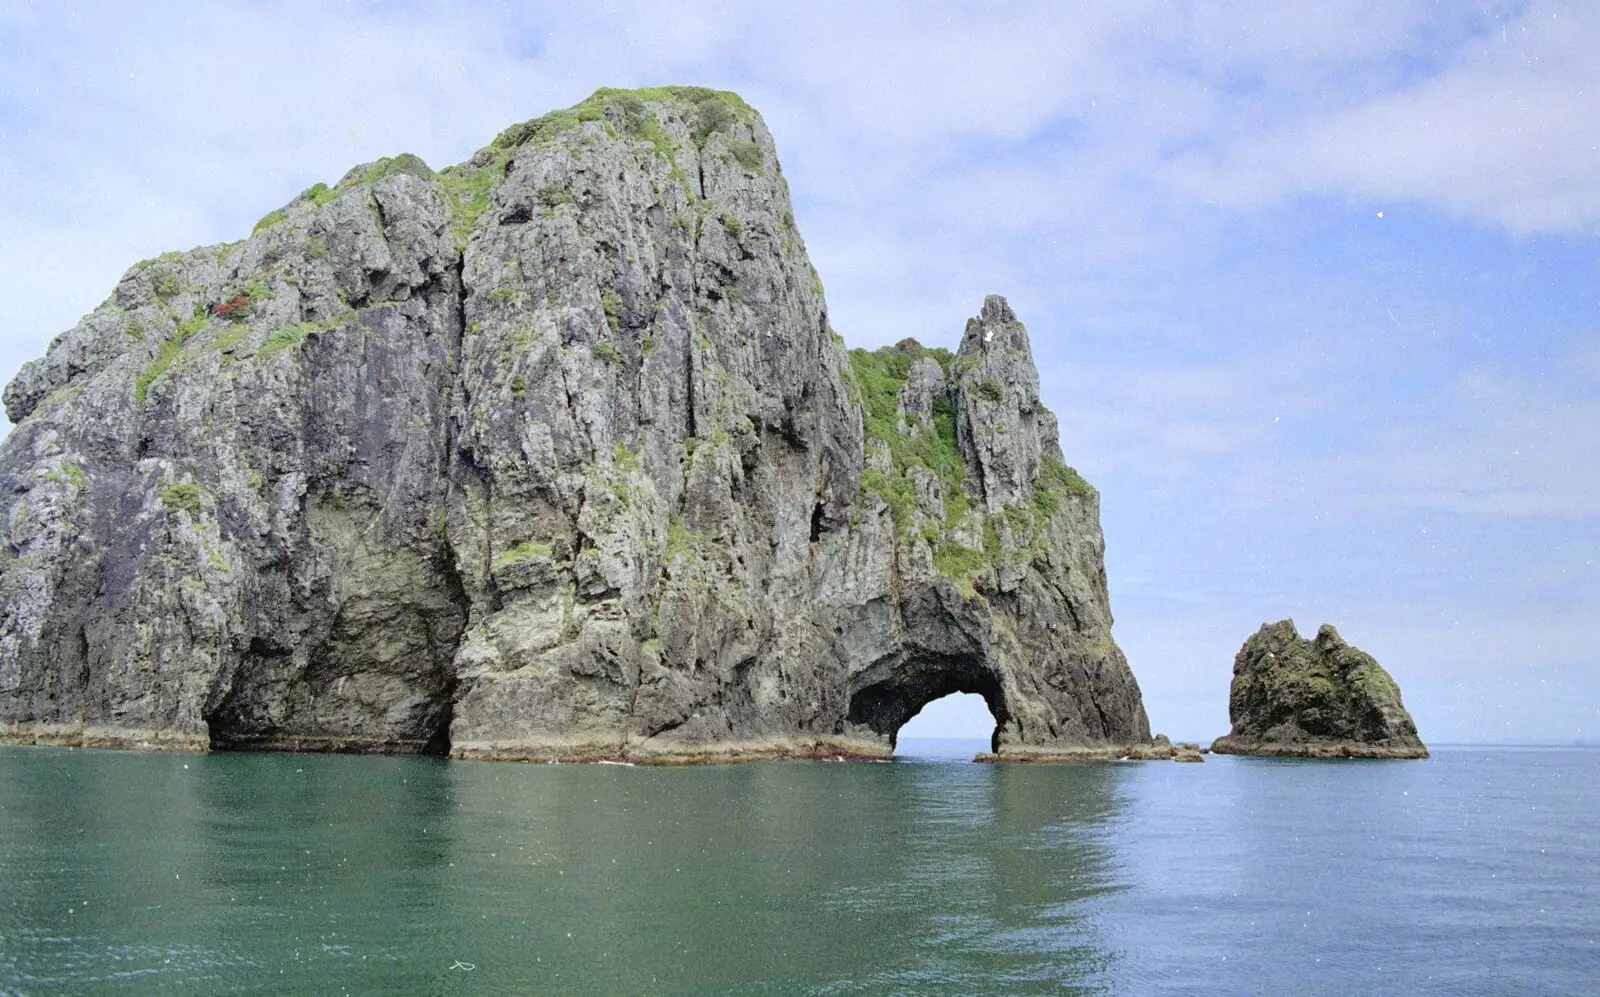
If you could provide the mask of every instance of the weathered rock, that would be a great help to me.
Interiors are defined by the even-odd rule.
[[[1372,656],[1346,644],[1331,625],[1323,625],[1313,640],[1301,639],[1291,619],[1265,625],[1243,645],[1235,660],[1230,699],[1231,733],[1216,740],[1210,749],[1220,753],[1331,758],[1426,758],[1428,754],[1405,707],[1397,685]]]
[[[759,116],[731,93],[672,88],[600,92],[575,108],[510,128],[468,162],[436,173],[412,155],[355,168],[332,189],[320,184],[262,220],[249,239],[136,264],[107,301],[20,371],[3,396],[16,427],[0,449],[6,559],[0,567],[0,738],[61,743],[448,752],[467,757],[689,760],[890,753],[897,729],[929,700],[958,690],[983,694],[996,717],[995,751],[1128,753],[1151,741],[1138,687],[1112,637],[1096,494],[1062,461],[1053,418],[1041,405],[1026,333],[1002,298],[987,298],[955,355],[908,342],[879,352],[847,351],[829,325],[820,283],[805,254],[771,138]]]

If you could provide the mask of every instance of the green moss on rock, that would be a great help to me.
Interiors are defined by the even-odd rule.
[[[527,540],[498,554],[493,558],[491,566],[495,572],[512,565],[542,558],[549,559],[553,553],[550,545],[539,541]]]
[[[198,484],[185,483],[168,486],[161,491],[160,498],[163,504],[171,511],[182,511],[188,513],[191,517],[198,518],[204,503],[210,500],[210,494]]]
[[[1393,679],[1370,655],[1345,643],[1333,626],[1323,625],[1312,640],[1301,639],[1291,619],[1265,625],[1243,645],[1235,659],[1230,696],[1231,732],[1213,744],[1213,749],[1225,753],[1318,757],[1371,757],[1420,758],[1428,756]]]
[[[863,475],[863,488],[882,497],[890,507],[897,529],[908,529],[915,506],[915,490],[905,473],[912,468],[924,468],[934,473],[940,482],[948,524],[952,526],[972,508],[966,492],[967,469],[958,445],[954,412],[947,397],[940,395],[934,401],[932,426],[902,429],[898,402],[912,363],[926,356],[936,359],[944,367],[949,363],[950,351],[908,343],[871,352],[860,348],[850,350],[850,379],[863,409],[865,436],[887,448],[893,468],[889,474],[871,470]]]
[[[160,346],[156,356],[143,372],[135,377],[135,400],[141,404],[146,400],[149,385],[166,371],[181,352],[186,342],[207,323],[209,317],[203,305],[197,305],[192,315],[177,324],[174,331]]]

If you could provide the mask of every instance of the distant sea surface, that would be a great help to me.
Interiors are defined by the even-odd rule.
[[[1139,763],[1076,767],[966,764],[982,743],[903,742],[898,763],[783,763],[666,769],[274,754],[169,755],[0,747],[0,994],[497,994],[962,995],[1005,994],[1588,995],[1600,992],[1600,749],[1443,748],[1428,762],[1306,762],[1209,756],[1205,764]]]

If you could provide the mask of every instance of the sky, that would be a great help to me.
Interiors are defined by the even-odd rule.
[[[1116,638],[1138,675],[1154,730],[1197,741],[1225,733],[1232,656],[1261,623],[1291,616],[1305,633],[1328,621],[1392,672],[1427,742],[1600,739],[1600,58],[1600,6],[1589,2],[1185,2],[920,4],[624,3],[40,3],[0,1],[0,374],[5,379],[106,296],[128,264],[164,251],[232,240],[305,187],[377,157],[411,150],[436,167],[464,160],[505,125],[575,103],[597,88],[686,83],[736,90],[762,112],[777,141],[807,246],[825,285],[832,322],[852,346],[876,347],[909,336],[952,348],[987,292],[1005,294],[1030,330],[1046,403],[1059,415],[1066,459],[1100,489]],[[902,733],[985,737],[992,720],[972,699],[939,704]]]

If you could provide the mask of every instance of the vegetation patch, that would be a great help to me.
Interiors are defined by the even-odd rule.
[[[974,575],[985,568],[991,561],[991,556],[984,551],[971,549],[955,542],[944,542],[933,545],[933,558],[936,569],[944,576],[959,583],[967,582]]]
[[[404,174],[427,180],[437,180],[435,172],[419,157],[410,153],[403,153],[396,156],[382,158],[371,164],[359,175],[346,175],[333,189],[323,182],[318,182],[298,195],[291,204],[270,212],[261,218],[252,229],[252,236],[259,235],[276,227],[286,220],[293,204],[304,203],[320,208],[355,187],[376,182],[389,176]]]
[[[344,178],[334,190],[317,192],[317,188],[324,186],[319,184],[307,191],[314,203],[327,203],[344,191],[359,185],[370,184],[394,175],[407,175],[424,180],[434,180],[437,174],[419,157],[410,153],[402,153],[396,156],[381,158],[369,166],[358,178]],[[319,197],[326,199],[318,201]]]
[[[491,569],[497,571],[514,564],[525,562],[540,558],[549,559],[552,553],[552,547],[548,544],[532,540],[528,540],[502,552],[492,559]]]
[[[87,485],[87,474],[83,467],[71,461],[61,461],[58,469],[46,470],[41,476],[44,480],[59,484],[67,485],[80,491]]]
[[[863,489],[881,497],[889,507],[898,533],[909,529],[916,506],[914,485],[906,473],[915,467],[931,471],[939,481],[945,512],[944,533],[956,526],[972,509],[966,490],[966,466],[957,444],[955,415],[947,398],[941,394],[934,399],[933,426],[900,428],[899,397],[913,363],[928,356],[947,369],[952,355],[947,349],[928,349],[910,339],[894,346],[872,351],[857,348],[849,352],[851,380],[863,410],[863,423],[867,438],[886,447],[891,460],[891,473],[869,470],[862,476]]]
[[[625,472],[632,472],[639,469],[638,457],[636,452],[625,443],[619,440],[613,442],[612,449],[614,465]]]
[[[201,511],[203,502],[209,499],[209,493],[202,487],[196,484],[187,483],[168,486],[160,493],[161,500],[168,509],[174,511],[182,510],[197,519]]]
[[[318,322],[304,322],[279,328],[269,335],[256,353],[261,356],[268,356],[292,347],[297,347],[309,336],[329,331],[351,320],[354,316],[354,311],[347,311]]]
[[[621,362],[621,356],[614,346],[606,342],[598,342],[591,345],[591,352],[593,356],[608,363],[615,364]]]
[[[240,323],[218,334],[213,343],[214,347],[220,351],[226,351],[230,349],[247,336],[250,328]]]
[[[603,122],[636,137],[655,138],[651,133],[652,115],[646,105],[651,102],[670,103],[692,121],[692,131],[696,145],[703,145],[708,138],[739,120],[746,120],[754,114],[747,104],[735,93],[690,86],[669,86],[626,90],[602,87],[577,105],[510,126],[496,136],[492,147],[504,149],[552,141],[563,132],[589,121]]]
[[[337,196],[337,192],[325,183],[319,181],[300,195],[298,199],[307,201],[318,208],[332,202]]]
[[[608,326],[614,335],[620,331],[620,322],[623,310],[623,302],[619,294],[614,288],[608,287],[601,293],[601,302]]]
[[[730,151],[737,162],[746,169],[759,174],[763,173],[764,159],[760,147],[755,142],[746,140],[738,140],[730,143]]]
[[[955,414],[946,393],[934,396],[932,427],[902,427],[898,401],[913,364],[926,357],[936,360],[949,378],[958,371],[957,357],[946,349],[924,347],[912,339],[871,352],[860,348],[849,351],[848,385],[861,405],[866,438],[888,452],[891,471],[869,469],[861,476],[862,491],[881,498],[889,510],[898,536],[903,536],[913,528],[918,505],[913,477],[921,468],[938,479],[945,515],[942,523],[922,523],[921,536],[932,546],[935,567],[946,577],[963,584],[983,568],[1005,556],[1000,527],[1007,529],[1013,549],[1039,552],[1048,542],[1050,522],[1069,497],[1094,495],[1094,489],[1072,468],[1056,458],[1044,458],[1029,503],[984,518],[981,550],[947,539],[973,511],[966,487],[967,470],[957,442]],[[990,393],[981,381],[973,389],[986,398]],[[1003,399],[999,383],[993,382],[993,393]]]
[[[663,565],[669,569],[682,559],[686,558],[697,562],[701,559],[699,548],[708,540],[704,534],[686,528],[680,515],[672,520],[668,530],[667,540],[663,556]]]
[[[251,233],[252,237],[257,236],[281,224],[287,217],[287,210],[281,208],[269,212],[256,222]]]
[[[567,185],[557,182],[553,182],[538,189],[537,195],[542,202],[553,207],[572,203],[574,199],[573,191]]]
[[[441,170],[436,178],[444,190],[453,215],[452,231],[457,249],[464,248],[474,225],[490,204],[492,191],[503,179],[515,148],[492,146],[488,162],[480,166],[470,163]]]
[[[1038,467],[1038,479],[1034,483],[1034,507],[1046,519],[1050,519],[1061,506],[1061,499],[1067,496],[1081,496],[1094,493],[1094,486],[1084,480],[1078,472],[1055,458],[1044,458]]]
[[[577,105],[510,126],[497,136],[489,148],[505,155],[522,146],[550,144],[567,131],[588,122],[600,122],[610,134],[620,134],[646,142],[670,164],[670,177],[681,184],[689,200],[695,200],[695,193],[675,158],[680,144],[665,130],[649,107],[649,103],[666,103],[679,112],[688,123],[695,146],[703,146],[710,138],[736,122],[750,120],[755,113],[734,93],[697,87],[671,86],[630,90],[602,88]],[[732,153],[748,168],[760,170],[763,160],[759,149],[734,148]]]
[[[217,305],[215,311],[218,317],[234,319],[241,319],[245,316],[251,302],[248,296],[240,294],[231,297]]]
[[[258,351],[259,355],[266,356],[298,345],[308,336],[321,331],[319,323],[306,322],[295,325],[280,327],[269,335]]]
[[[161,345],[154,360],[135,378],[135,400],[142,404],[146,398],[149,385],[168,369],[182,350],[185,343],[207,323],[208,317],[203,306],[197,306],[191,317],[178,323],[175,330]]]

